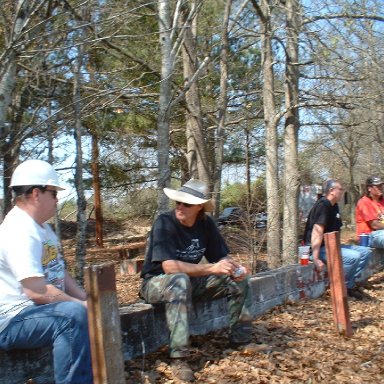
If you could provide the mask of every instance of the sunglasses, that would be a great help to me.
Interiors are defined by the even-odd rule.
[[[182,205],[186,208],[189,208],[195,205],[196,204],[190,204],[182,202],[176,201],[176,205],[179,206],[177,205]]]
[[[53,198],[56,199],[58,194],[58,191],[56,190],[49,189],[45,189],[44,193],[45,192],[50,192]]]

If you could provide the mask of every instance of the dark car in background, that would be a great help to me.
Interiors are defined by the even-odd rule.
[[[262,213],[257,213],[255,216],[255,227],[260,229],[261,228],[266,228],[267,226],[267,214],[264,212],[260,212]]]
[[[240,224],[245,221],[244,220],[244,216],[245,214],[243,210],[239,207],[226,207],[220,215],[216,220],[216,221],[219,226],[228,225],[236,225]]]
[[[247,212],[239,207],[226,207],[220,215],[216,220],[218,226],[231,225],[243,226],[248,224],[249,225],[254,225],[254,227],[258,229],[262,229],[267,227],[267,215],[265,212],[261,212],[247,216]]]

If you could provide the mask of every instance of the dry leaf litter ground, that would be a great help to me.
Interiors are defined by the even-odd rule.
[[[382,302],[384,297],[384,272],[380,272],[369,278],[370,288],[365,290],[366,298],[362,301],[349,300],[349,305],[353,334],[350,339],[337,334],[333,320],[331,299],[328,291],[320,298],[313,300],[306,300],[277,307],[253,321],[253,342],[243,350],[233,350],[228,347],[226,329],[213,332],[203,336],[191,336],[192,354],[189,362],[195,373],[196,383],[216,383],[220,384],[233,383],[305,383],[309,384],[324,383],[347,383],[351,384],[376,383],[384,383],[384,307]],[[146,383],[181,383],[172,377],[167,349],[163,347],[158,351],[144,355],[126,363],[127,384]],[[138,275],[120,275],[118,266],[116,263],[118,302],[124,304],[137,301],[137,293],[140,282]],[[67,243],[66,248],[67,259],[71,259],[73,252],[71,245]],[[235,254],[239,259],[245,261],[244,256]],[[145,232],[148,228],[140,230]]]

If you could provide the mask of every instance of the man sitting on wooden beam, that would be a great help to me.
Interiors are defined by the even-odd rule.
[[[340,181],[335,179],[330,179],[325,184],[323,190],[323,196],[315,204],[309,213],[304,233],[304,240],[306,244],[311,245],[312,258],[316,268],[320,271],[325,268],[326,260],[326,251],[324,243],[324,233],[340,231],[342,224],[339,210],[338,203],[342,198],[345,190]],[[341,252],[348,296],[358,300],[362,300],[364,296],[357,288],[356,283],[361,278],[361,274],[368,263],[370,257],[373,252],[367,247],[352,245],[341,245]]]

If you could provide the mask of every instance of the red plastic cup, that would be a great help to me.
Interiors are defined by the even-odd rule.
[[[308,265],[309,263],[310,246],[299,246],[298,251],[299,257],[299,261],[301,265]]]
[[[300,264],[303,265],[308,265],[309,263],[309,254],[302,254],[300,260]]]

